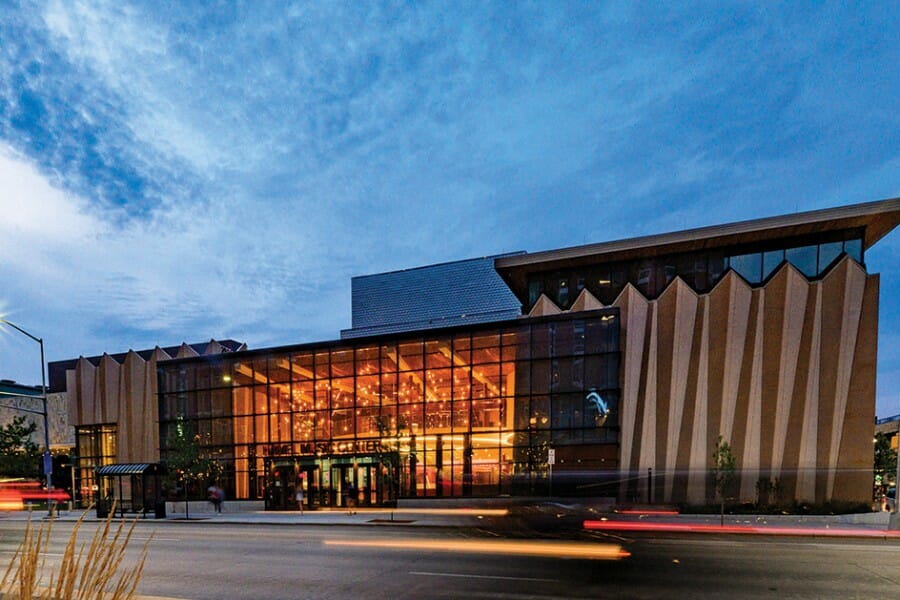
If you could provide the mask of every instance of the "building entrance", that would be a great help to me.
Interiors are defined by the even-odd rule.
[[[349,465],[339,464],[332,466],[332,487],[335,491],[335,505],[344,508],[349,505],[356,506],[376,506],[382,504],[384,496],[379,479],[379,463],[365,462],[357,462]]]
[[[268,459],[267,472],[266,501],[265,505],[267,510],[299,510],[299,505],[297,501],[297,489],[303,490],[302,499],[304,509],[314,508],[317,504],[319,483],[320,478],[318,465],[304,463],[292,458]]]
[[[303,490],[303,509],[330,508],[346,508],[351,504],[358,507],[381,506],[390,503],[395,499],[392,491],[391,470],[381,462],[378,456],[368,455],[334,455],[322,456],[273,457],[266,459],[267,487],[265,510],[300,510],[295,496],[298,488]]]

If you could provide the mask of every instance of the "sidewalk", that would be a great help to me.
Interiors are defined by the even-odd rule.
[[[192,507],[188,515],[183,512],[168,512],[165,519],[155,519],[152,512],[145,516],[125,513],[125,519],[152,522],[182,522],[213,524],[218,523],[230,523],[288,525],[345,525],[443,527],[479,527],[503,518],[505,511],[488,508],[483,509],[369,508],[355,509],[351,515],[344,509],[322,509],[311,511],[274,511],[240,510],[230,511],[226,501],[222,513],[216,513],[211,509],[194,511]],[[76,521],[83,516],[85,521],[101,521],[106,519],[98,519],[95,510],[74,509],[70,511],[61,510],[53,518],[61,522]],[[0,520],[28,520],[29,516],[35,521],[48,518],[45,510],[0,512]]]
[[[513,505],[508,508],[493,506],[478,508],[359,508],[350,514],[344,509],[322,509],[311,511],[274,511],[230,509],[226,501],[222,513],[214,513],[211,506],[204,510],[191,510],[188,517],[184,512],[168,512],[165,519],[155,519],[152,513],[145,516],[126,514],[125,519],[150,522],[215,524],[222,523],[265,524],[291,526],[313,525],[322,526],[362,526],[484,528],[510,532],[567,530],[644,531],[698,533],[750,533],[761,535],[880,537],[900,540],[900,530],[890,528],[890,513],[872,513],[841,515],[725,515],[724,528],[720,523],[720,516],[712,514],[679,514],[674,512],[636,508],[620,511],[549,502],[538,505]],[[46,512],[36,510],[1,512],[0,520],[45,520]],[[54,518],[60,521],[75,521],[84,516],[85,521],[99,521],[94,510],[60,511]]]

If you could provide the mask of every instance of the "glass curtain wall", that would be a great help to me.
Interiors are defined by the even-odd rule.
[[[76,427],[76,447],[77,465],[74,472],[73,491],[77,491],[76,495],[82,506],[88,506],[104,495],[105,490],[99,489],[99,483],[94,472],[94,468],[116,463],[117,449],[117,427],[113,424],[102,424]]]
[[[595,450],[570,453],[586,459],[580,467],[615,469],[615,450],[610,463],[591,462],[599,446],[616,448],[617,434],[619,339],[617,308],[570,316],[521,321],[491,328],[447,330],[443,334],[382,338],[286,351],[280,350],[243,356],[189,359],[161,364],[159,371],[161,441],[165,444],[168,429],[182,419],[192,422],[208,455],[222,462],[224,476],[218,482],[237,499],[265,499],[269,507],[292,507],[298,485],[308,506],[341,506],[352,483],[360,504],[385,504],[400,496],[447,497],[528,492],[547,472],[547,450],[552,445],[589,447]],[[587,395],[602,397],[602,409]]]
[[[836,235],[848,237],[800,246],[787,243],[771,246],[760,251],[744,249],[696,252],[597,265],[565,271],[556,271],[534,274],[528,279],[528,312],[542,294],[546,294],[562,309],[569,309],[584,288],[605,304],[611,304],[629,281],[649,299],[658,297],[675,277],[679,277],[698,293],[707,293],[730,268],[740,275],[751,285],[762,284],[786,261],[810,278],[822,277],[842,256],[847,255],[860,264],[863,260],[862,239],[854,232],[841,232]]]

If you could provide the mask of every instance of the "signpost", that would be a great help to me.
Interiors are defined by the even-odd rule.
[[[549,478],[549,486],[548,495],[552,498],[552,485],[553,471],[553,467],[555,463],[555,448],[549,448],[548,451]]]

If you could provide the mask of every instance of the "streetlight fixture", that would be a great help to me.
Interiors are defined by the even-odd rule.
[[[46,478],[48,516],[52,517],[53,511],[51,498],[52,482],[52,459],[50,451],[48,414],[48,403],[46,386],[45,363],[43,339],[32,334],[4,318],[0,317],[0,323],[5,324],[38,343],[40,347],[41,365],[41,374],[42,378],[41,387],[41,396],[43,407],[42,415],[43,417],[45,450],[43,454],[43,465]]]

